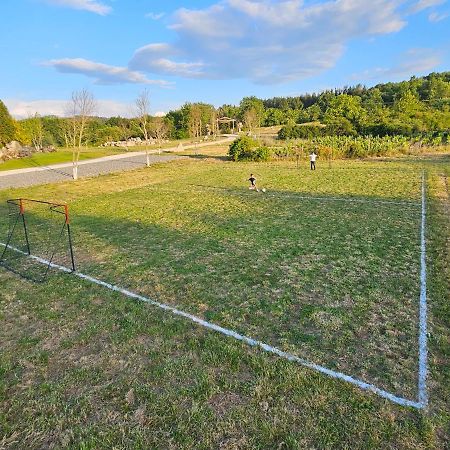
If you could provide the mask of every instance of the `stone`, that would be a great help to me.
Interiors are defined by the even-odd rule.
[[[6,144],[6,146],[0,149],[0,161],[5,161],[11,159],[15,159],[32,156],[32,154],[40,152],[46,153],[56,151],[55,146],[50,146],[37,149],[35,147],[27,146],[23,146],[17,141],[11,141],[10,143]]]

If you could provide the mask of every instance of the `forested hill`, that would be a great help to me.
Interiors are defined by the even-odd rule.
[[[383,83],[370,88],[361,85],[351,86],[319,93],[306,94],[294,97],[275,97],[261,101],[265,110],[265,125],[312,122],[319,121],[333,130],[335,134],[354,134],[391,135],[398,134],[407,135],[434,132],[447,132],[450,128],[450,71],[441,73],[433,73],[427,76],[418,78],[414,77],[407,81]]]
[[[392,105],[406,90],[411,90],[416,93],[419,100],[427,102],[427,101],[445,98],[450,96],[450,72],[444,72],[440,73],[433,73],[424,77],[418,78],[414,77],[407,81],[383,83],[370,88],[360,84],[353,86],[348,86],[319,93],[306,94],[293,97],[275,97],[263,100],[264,108],[291,109],[297,109],[306,108],[316,103],[320,97],[326,94],[335,96],[343,94],[365,98],[371,95],[371,92],[375,92],[380,95],[385,105]]]
[[[298,132],[304,133],[303,124],[312,122],[323,133],[330,135],[363,135],[382,136],[391,135],[414,136],[442,134],[447,135],[450,128],[450,72],[443,72],[399,82],[379,84],[370,88],[360,85],[291,97],[276,97],[265,99],[250,97],[243,98],[239,105],[223,105],[219,108],[203,103],[187,103],[177,110],[168,112],[164,118],[149,117],[149,133],[172,138],[200,137],[217,131],[217,118],[226,116],[242,124],[243,130],[251,130],[260,126],[284,125],[284,137],[299,137]],[[31,118],[17,121],[11,118],[4,104],[0,100],[0,145],[14,138],[29,146],[37,132],[41,137],[44,145],[67,146],[67,130],[70,126],[70,118],[46,117],[35,116]],[[119,117],[105,118],[91,117],[85,136],[85,145],[98,145],[108,141],[116,141],[141,136],[141,131],[137,120]],[[227,124],[223,124],[220,131],[231,131]]]

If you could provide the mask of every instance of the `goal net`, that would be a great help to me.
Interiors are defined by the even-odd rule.
[[[43,281],[48,274],[53,264],[61,265],[75,272],[75,265],[69,217],[69,210],[67,205],[45,201],[20,198],[7,200],[0,208],[0,230],[2,238],[0,248],[0,265],[25,278],[35,281]]]

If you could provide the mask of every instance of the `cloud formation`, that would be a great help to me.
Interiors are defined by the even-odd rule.
[[[429,14],[428,19],[431,22],[436,23],[441,21],[449,17],[449,14],[447,13],[441,13],[433,12]]]
[[[165,12],[159,13],[150,12],[145,15],[146,18],[149,18],[153,20],[160,20],[163,16],[164,18]]]
[[[380,67],[367,70],[361,73],[352,75],[353,79],[358,81],[373,80],[384,78],[404,78],[423,73],[429,73],[439,65],[442,61],[440,53],[432,49],[419,48],[415,48],[409,50],[399,57],[399,62],[391,68],[382,68]]]
[[[13,99],[6,99],[4,102],[12,116],[17,119],[21,119],[29,117],[37,112],[42,116],[49,115],[54,115],[62,117],[67,115],[68,100],[55,100],[51,99],[43,100],[35,100],[29,101]],[[98,116],[105,117],[119,116],[126,117],[131,117],[132,108],[129,104],[112,100],[96,100],[96,109],[94,114]]]
[[[157,85],[161,87],[168,87],[172,84],[164,80],[155,80],[149,79],[141,72],[129,70],[128,68],[108,65],[80,58],[67,58],[63,59],[46,61],[43,65],[50,66],[63,73],[81,74],[95,79],[95,84],[101,84],[105,85],[112,84],[120,84],[129,83],[138,84]]]
[[[416,4],[412,6],[412,12],[415,13],[433,7],[446,3],[446,0],[418,0]]]
[[[356,0],[345,0],[305,3],[301,0],[224,0],[204,9],[195,10],[182,8],[175,13],[170,28],[176,32],[177,39],[171,44],[151,44],[138,49],[129,63],[130,69],[152,73],[193,78],[218,79],[247,78],[256,83],[269,84],[291,81],[315,75],[334,66],[351,39],[362,38],[396,32],[403,28],[405,23],[397,9],[402,1],[374,0],[367,2]]]
[[[95,13],[101,15],[106,15],[113,11],[111,7],[99,1],[95,0],[47,0],[48,3],[56,5],[70,8],[80,10],[84,10]]]

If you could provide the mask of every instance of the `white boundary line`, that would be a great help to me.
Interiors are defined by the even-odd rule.
[[[161,303],[128,290],[79,272],[72,272],[69,268],[52,263],[42,258],[28,254],[14,247],[8,246],[13,250],[31,258],[36,261],[67,273],[71,273],[79,278],[89,281],[97,285],[102,286],[131,298],[147,303],[170,312],[175,315],[183,317],[206,328],[243,342],[253,347],[258,347],[267,352],[297,363],[326,375],[332,378],[338,379],[354,385],[363,390],[369,391],[394,403],[419,409],[424,408],[424,403],[410,400],[397,396],[374,385],[355,378],[350,376],[307,361],[301,358],[260,341],[207,321],[166,304]],[[0,242],[0,245],[6,247],[6,244]]]
[[[372,204],[395,205],[417,207],[421,206],[420,202],[398,201],[389,201],[366,199],[360,199],[332,197],[326,197],[308,196],[285,193],[269,193],[261,193],[261,196],[275,198],[279,197],[286,198],[291,198],[305,200],[337,201],[353,203],[367,203]],[[192,186],[199,187],[205,190],[220,190],[231,193],[237,193],[248,196],[257,194],[246,192],[248,191],[242,192],[237,189],[230,189],[211,186],[206,186],[190,185]],[[167,190],[167,192],[172,192],[171,190]]]
[[[426,269],[426,199],[425,176],[425,171],[422,174],[422,202],[421,225],[421,234],[420,232],[421,248],[420,265],[421,269],[420,276],[420,286],[419,319],[419,363],[418,386],[418,399],[423,408],[426,408],[428,404],[428,395],[426,383],[428,369],[427,364],[427,293],[426,280],[427,276]]]

